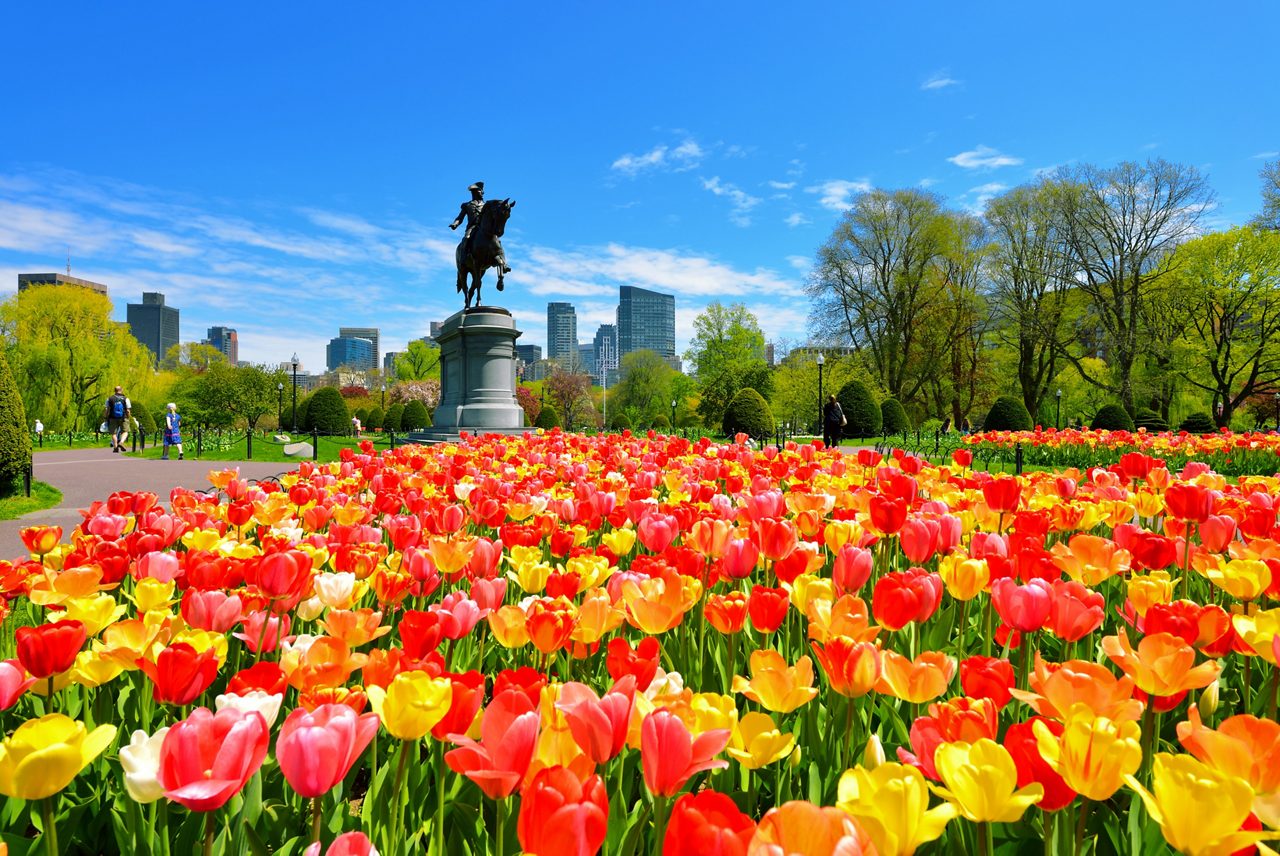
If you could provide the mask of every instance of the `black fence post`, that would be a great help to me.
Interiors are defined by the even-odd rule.
[[[390,445],[390,450],[394,451],[395,447],[395,433],[394,429],[389,431]]]
[[[319,454],[318,443],[319,437],[317,428],[313,428],[313,461],[318,461]]]
[[[29,498],[32,492],[33,472],[33,459],[29,459],[28,465],[23,474],[23,479],[25,496]]]
[[[197,426],[196,433],[196,457],[199,458],[202,454],[202,446],[203,434],[201,426]]]
[[[935,450],[934,454],[936,458],[940,453],[940,442],[941,432],[940,428],[935,429]]]
[[[68,447],[71,448],[73,444],[73,437],[72,432],[69,428],[68,433]]]
[[[246,430],[247,454],[247,459],[252,461],[253,455],[253,433],[252,429]]]
[[[1023,449],[1022,444],[1016,444],[1015,453],[1015,474],[1022,474],[1024,465],[1023,458]]]

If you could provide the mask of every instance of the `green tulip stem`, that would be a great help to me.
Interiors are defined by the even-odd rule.
[[[979,853],[983,856],[992,856],[992,834],[990,822],[983,821],[977,824],[977,834],[979,846]]]
[[[654,812],[654,837],[652,850],[653,856],[662,856],[664,849],[664,841],[668,817],[669,801],[667,797],[655,794],[653,798]],[[749,770],[746,775],[750,775]]]
[[[505,846],[504,842],[505,824],[505,799],[501,798],[496,800],[496,848],[494,856],[505,856]]]
[[[205,832],[202,852],[204,856],[212,856],[216,828],[215,819],[216,811],[208,811],[205,816]]]
[[[395,837],[399,831],[403,830],[404,824],[404,817],[403,813],[404,803],[402,792],[409,754],[410,741],[401,740],[400,745],[400,754],[396,770],[393,787],[392,798],[397,821],[394,825],[392,833],[393,837],[393,844],[398,844]],[[389,847],[391,854],[399,854],[398,846]]]
[[[42,818],[43,836],[45,843],[45,849],[47,856],[57,856],[60,852],[57,835],[55,812],[55,797],[46,797],[40,801]],[[52,677],[49,682],[52,683]]]
[[[435,826],[433,831],[436,842],[436,856],[441,856],[445,853],[444,828],[445,802],[444,790],[445,782],[445,744],[441,741],[437,741],[438,748],[436,762],[436,813]]]
[[[312,799],[312,805],[311,842],[316,843],[320,841],[321,835],[321,829],[323,816],[322,811],[323,796],[317,796]]]
[[[45,715],[53,713],[54,693],[54,676],[50,674],[47,678],[47,692],[45,698]]]

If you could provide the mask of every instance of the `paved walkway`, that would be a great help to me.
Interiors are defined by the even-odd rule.
[[[19,534],[23,527],[40,524],[62,525],[65,539],[82,520],[79,509],[86,508],[96,500],[104,501],[116,490],[147,491],[155,493],[166,507],[171,489],[182,486],[198,489],[209,489],[208,471],[238,466],[243,478],[259,479],[291,471],[296,465],[276,462],[233,462],[186,460],[148,460],[113,454],[108,447],[41,452],[34,455],[34,479],[53,485],[63,492],[62,506],[32,513],[16,520],[0,521],[0,558],[11,559],[26,555]]]

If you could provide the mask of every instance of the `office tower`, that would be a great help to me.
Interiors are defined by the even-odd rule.
[[[517,359],[527,367],[539,361],[543,358],[543,350],[541,346],[537,345],[517,345],[515,349]]]
[[[603,383],[607,380],[610,386],[614,384],[619,364],[618,356],[617,325],[604,324],[599,326],[593,340],[594,348],[594,364],[592,372],[598,383]]]
[[[83,287],[102,295],[106,297],[108,289],[106,285],[59,273],[30,273],[28,274],[18,274],[18,292],[23,291],[30,287],[40,285],[66,285]]]
[[[775,367],[775,347],[774,343],[770,342],[765,344],[765,358],[766,364],[770,367]]]
[[[374,344],[366,338],[341,336],[331,339],[327,347],[327,370],[332,372],[341,367],[359,370],[371,370],[377,367],[376,352]]]
[[[557,362],[563,369],[575,369],[578,359],[578,348],[576,324],[576,312],[572,304],[563,302],[553,302],[548,304],[547,315],[547,359]]]
[[[395,373],[395,361],[405,352],[387,351],[383,357],[383,374],[389,377],[394,377]]]
[[[595,350],[594,343],[578,344],[578,371],[590,375],[595,383],[599,383],[599,379],[595,376]]]
[[[428,339],[432,341],[438,339],[443,327],[443,322],[433,321],[430,324],[430,331]]]
[[[165,297],[162,293],[143,292],[141,304],[127,304],[127,322],[134,337],[151,351],[157,363],[164,358],[168,351],[179,343],[179,312],[177,308],[165,305]]]
[[[237,331],[233,328],[218,326],[208,328],[207,337],[204,343],[216,348],[224,354],[231,365],[237,365],[239,361],[238,354],[238,340]]]
[[[617,311],[617,334],[619,359],[637,350],[653,350],[679,371],[679,364],[675,352],[674,311],[674,296],[655,292],[632,286],[620,286],[619,291],[619,305]]]
[[[372,361],[366,368],[375,369],[380,365],[379,334],[379,328],[339,327],[338,338],[358,338],[368,340],[372,345]]]

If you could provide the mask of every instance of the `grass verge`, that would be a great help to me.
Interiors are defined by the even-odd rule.
[[[12,496],[0,500],[0,520],[13,520],[29,513],[55,507],[61,504],[63,495],[58,489],[44,482],[34,481],[32,485],[32,497],[20,496]]]
[[[253,457],[249,457],[246,439],[242,436],[225,448],[203,448],[197,457],[194,439],[184,442],[183,447],[186,458],[215,462],[239,462],[251,460],[256,461],[295,464],[303,460],[312,460],[311,456],[301,457],[289,457],[284,454],[284,445],[259,436],[254,438],[252,446]],[[338,460],[343,448],[357,448],[359,442],[353,438],[333,437],[320,437],[318,461],[329,462]],[[146,449],[128,453],[132,458],[159,459],[163,453],[163,446],[150,446]],[[380,451],[388,449],[388,442],[380,436],[363,438],[374,440],[375,448]],[[311,444],[311,435],[299,435],[297,441]],[[176,457],[177,451],[171,448],[170,457]],[[398,437],[396,445],[403,445],[402,441]]]

